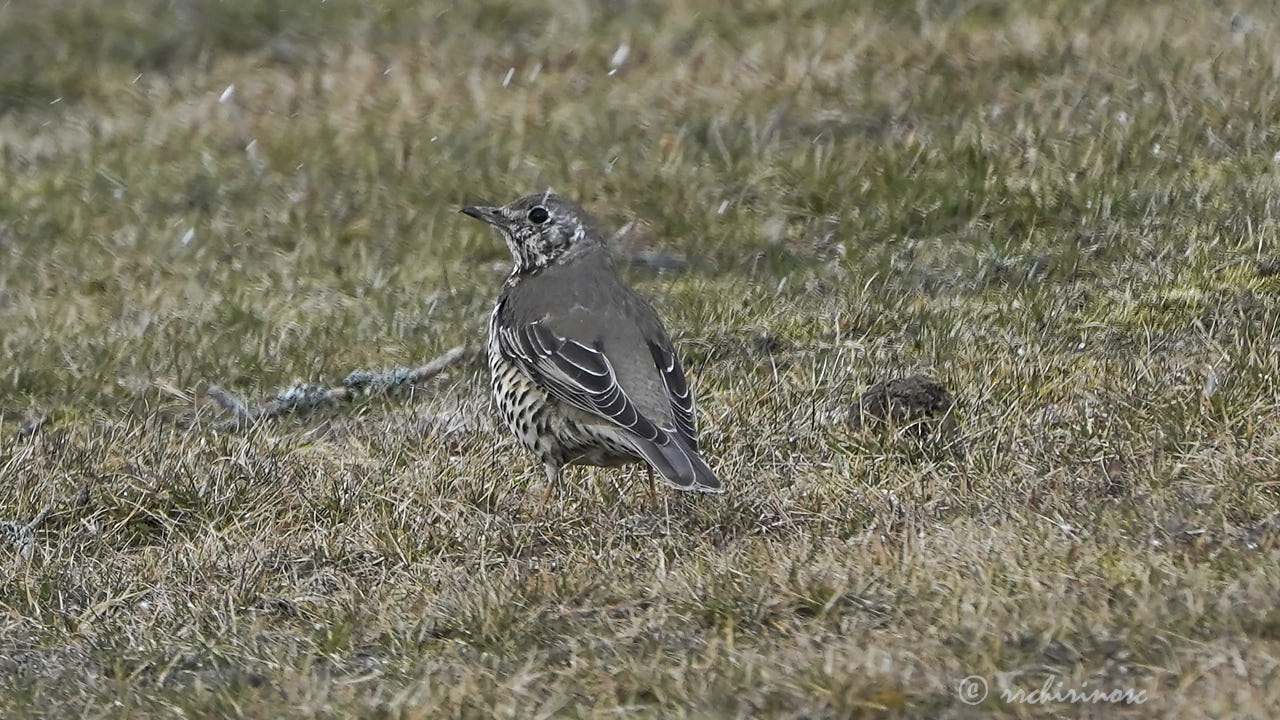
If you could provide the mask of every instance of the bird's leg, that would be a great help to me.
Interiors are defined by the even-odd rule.
[[[657,505],[655,485],[653,471],[651,466],[646,465],[646,468],[648,479],[649,497],[651,508],[656,509]]]
[[[544,465],[547,477],[547,487],[545,491],[541,502],[539,514],[545,516],[548,503],[552,495],[558,488],[561,472],[561,467],[552,463],[546,463]]]

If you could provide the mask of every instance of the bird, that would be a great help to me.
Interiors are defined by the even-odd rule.
[[[497,229],[512,255],[513,267],[490,314],[486,351],[493,396],[498,412],[519,443],[543,463],[547,481],[543,507],[559,484],[566,465],[613,467],[635,463],[646,464],[650,502],[655,504],[654,471],[672,488],[705,493],[723,492],[722,484],[701,456],[696,431],[694,397],[676,351],[654,307],[622,281],[597,224],[581,207],[549,191],[522,197],[502,206],[470,205],[460,211]]]

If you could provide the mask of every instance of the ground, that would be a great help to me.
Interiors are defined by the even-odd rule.
[[[447,3],[237,0],[64,0],[0,5],[0,513],[10,523],[0,550],[0,715],[7,717],[780,717],[1268,717],[1280,704],[1280,274],[1280,18],[1270,3],[899,2],[575,0]],[[500,240],[457,208],[549,188],[579,201],[612,231],[628,280],[654,300],[687,360],[708,456],[729,489],[720,497],[663,492],[651,509],[641,470],[581,470],[541,513],[542,471],[493,420],[481,363],[463,363],[405,393],[219,431],[210,384],[259,400],[298,380],[336,386],[351,369],[417,365],[478,338],[510,260]],[[955,397],[945,433],[848,423],[860,395],[878,382],[923,373]],[[1049,681],[1053,688],[1141,692],[1142,703],[1017,701]]]

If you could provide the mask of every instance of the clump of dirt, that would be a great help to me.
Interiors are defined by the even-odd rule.
[[[954,422],[950,412],[954,405],[954,397],[937,379],[919,374],[879,382],[873,385],[860,396],[850,413],[849,422],[855,429],[887,424],[898,426],[917,425],[923,430],[933,425],[932,421],[942,419],[945,426],[953,426]]]
[[[779,354],[787,351],[792,348],[786,341],[774,335],[767,332],[761,332],[753,335],[746,344],[747,347],[751,353],[757,356],[770,356]]]

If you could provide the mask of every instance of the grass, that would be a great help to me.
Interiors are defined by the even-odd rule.
[[[8,717],[954,717],[1099,716],[1266,717],[1280,704],[1280,387],[1277,225],[1280,208],[1280,19],[1269,4],[900,2],[473,2],[61,1],[0,6],[0,517],[25,524],[52,502],[30,555],[0,550],[0,713]],[[501,201],[550,185],[623,232],[619,245],[686,261],[684,272],[627,271],[678,335],[699,399],[703,440],[729,491],[719,498],[666,494],[650,510],[638,471],[581,470],[545,518],[536,513],[542,472],[492,420],[480,365],[456,368],[403,399],[377,399],[231,434],[210,431],[209,382],[257,397],[297,380],[333,385],[354,368],[414,365],[478,336],[509,261],[499,240],[455,211],[467,201]],[[955,432],[926,438],[845,423],[859,393],[877,381],[916,372],[934,374],[958,397]],[[1142,706],[1002,702],[999,691],[1040,688],[1049,676],[1069,687],[1144,689]],[[991,697],[969,707],[955,689],[970,674],[988,679]],[[29,438],[17,432],[34,415],[50,421]]]

